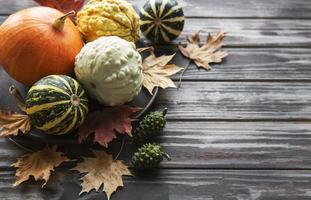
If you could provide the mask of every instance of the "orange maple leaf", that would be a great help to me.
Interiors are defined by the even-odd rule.
[[[24,114],[20,114],[9,110],[0,110],[0,136],[18,135],[19,131],[23,133],[24,134],[28,133],[30,130],[31,129],[30,120],[28,116]]]
[[[153,94],[153,89],[156,87],[160,87],[164,89],[168,88],[169,87],[176,87],[174,83],[169,77],[177,73],[183,69],[183,68],[180,67],[174,64],[168,64],[172,59],[175,55],[176,54],[170,55],[163,55],[158,57],[154,54],[154,50],[153,47],[145,47],[147,48],[142,48],[138,49],[139,52],[148,51],[150,52],[150,55],[144,59],[142,64],[143,66],[143,75],[144,77],[143,82],[143,86],[151,93],[149,94]]]
[[[129,171],[127,166],[123,162],[119,160],[113,160],[112,156],[103,151],[93,151],[96,157],[84,157],[83,162],[76,164],[78,165],[72,169],[84,174],[82,178],[81,177],[82,183],[81,185],[83,190],[79,193],[81,194],[85,192],[87,193],[94,189],[97,191],[101,190],[105,191],[108,199],[110,199],[112,193],[116,191],[117,188],[123,186],[123,182],[122,177],[123,175],[132,176],[131,172]],[[104,186],[101,188],[102,184]]]
[[[205,44],[203,44],[200,48],[200,41],[199,32],[196,33],[191,35],[187,38],[187,45],[188,46],[184,47],[181,45],[179,45],[179,49],[184,56],[194,61],[198,68],[203,68],[209,71],[210,67],[209,63],[218,63],[222,62],[222,59],[228,55],[227,52],[225,52],[218,50],[222,47],[222,43],[224,36],[225,38],[225,33],[221,31],[214,36],[212,36],[209,33]]]
[[[16,171],[16,180],[13,186],[17,186],[23,182],[28,180],[31,176],[33,176],[35,180],[44,180],[44,184],[42,186],[43,188],[49,179],[52,170],[53,172],[55,167],[59,166],[62,162],[70,160],[65,156],[64,156],[62,152],[57,152],[57,147],[56,145],[52,147],[47,146],[42,150],[32,153],[24,155],[20,158],[18,158],[17,162],[11,165],[12,166],[18,168]]]

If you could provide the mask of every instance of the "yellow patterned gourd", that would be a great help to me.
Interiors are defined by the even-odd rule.
[[[75,73],[78,80],[84,87],[92,97],[96,98],[100,103],[111,106],[121,105],[133,99],[137,95],[138,95],[141,89],[143,80],[142,67],[142,60],[140,55],[136,49],[135,44],[115,36],[110,36],[106,37],[102,37],[86,44],[77,56],[75,63]]]
[[[140,33],[139,16],[135,11],[131,4],[123,0],[90,0],[77,14],[77,25],[79,30],[84,36],[87,41],[92,41],[102,36],[118,36],[128,41],[132,42],[136,42],[140,37]]]

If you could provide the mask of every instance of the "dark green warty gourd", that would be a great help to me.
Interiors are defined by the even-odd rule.
[[[152,169],[158,167],[158,165],[162,162],[163,158],[167,158],[169,161],[170,159],[169,155],[162,151],[160,146],[156,144],[147,143],[149,144],[145,144],[137,150],[137,152],[133,155],[132,159],[132,163],[135,168],[138,169]]]
[[[152,112],[147,115],[135,126],[134,125],[133,134],[133,138],[136,144],[141,145],[151,140],[162,133],[166,123],[165,115],[166,115],[167,110],[165,107],[164,111],[156,111]]]

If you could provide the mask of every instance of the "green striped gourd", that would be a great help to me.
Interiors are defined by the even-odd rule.
[[[140,13],[141,25],[141,31],[147,38],[155,43],[166,43],[178,37],[182,31],[184,26],[184,16],[182,8],[178,4],[175,0],[148,0],[145,4],[141,9]]]
[[[88,111],[88,100],[85,91],[78,82],[69,76],[61,75],[51,75],[41,79],[32,86],[28,92],[25,103],[26,105],[26,112],[30,118],[32,125],[38,129],[50,134],[59,135],[68,133],[79,127],[83,123]]]

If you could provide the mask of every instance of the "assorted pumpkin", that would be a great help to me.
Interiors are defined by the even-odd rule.
[[[67,15],[55,9],[47,7],[35,7],[22,10],[8,17],[0,27],[0,63],[11,77],[20,82],[29,86],[45,76],[52,74],[73,74],[75,57],[80,51],[83,46],[83,42],[77,28],[71,20],[67,19]]]
[[[101,103],[110,106],[121,105],[132,100],[141,91],[143,79],[141,58],[134,43],[140,39],[140,29],[147,38],[156,43],[168,42],[177,37],[182,30],[184,23],[183,12],[175,0],[149,0],[141,10],[140,16],[136,13],[131,4],[123,0],[90,0],[76,15],[76,25],[67,17],[75,14],[74,11],[65,14],[55,9],[47,7],[35,7],[22,10],[8,17],[0,27],[0,63],[9,75],[14,79],[26,85],[31,86],[25,101],[27,114],[30,118],[32,125],[38,129],[50,134],[59,135],[69,133],[81,126],[88,112],[88,101],[86,92]],[[81,85],[74,79],[68,76],[74,74]],[[88,43],[84,44],[83,39]]]
[[[131,100],[138,95],[141,89],[143,80],[142,67],[142,59],[136,48],[135,44],[127,41],[115,36],[111,36],[107,37],[102,37],[92,42],[86,44],[76,58],[75,69],[75,73],[78,80],[88,91],[90,95],[97,99],[101,103],[111,106],[121,105]]]
[[[142,33],[149,39],[155,43],[162,43],[169,42],[174,39],[178,37],[181,33],[183,29],[184,25],[184,16],[182,8],[178,5],[177,1],[173,0],[151,0],[146,2],[144,6],[140,9],[141,29]]]
[[[79,83],[71,77],[64,75],[51,75],[41,79],[32,86],[28,92],[25,102],[27,115],[30,116],[31,124],[38,129],[50,134],[59,135],[69,133],[82,125],[88,112],[88,101],[86,93]]]
[[[135,42],[139,40],[140,36],[139,25],[139,16],[135,11],[131,4],[123,0],[91,0],[77,13],[77,25],[80,31],[83,35],[87,41],[92,41],[102,36],[117,36],[122,38],[131,42]]]

